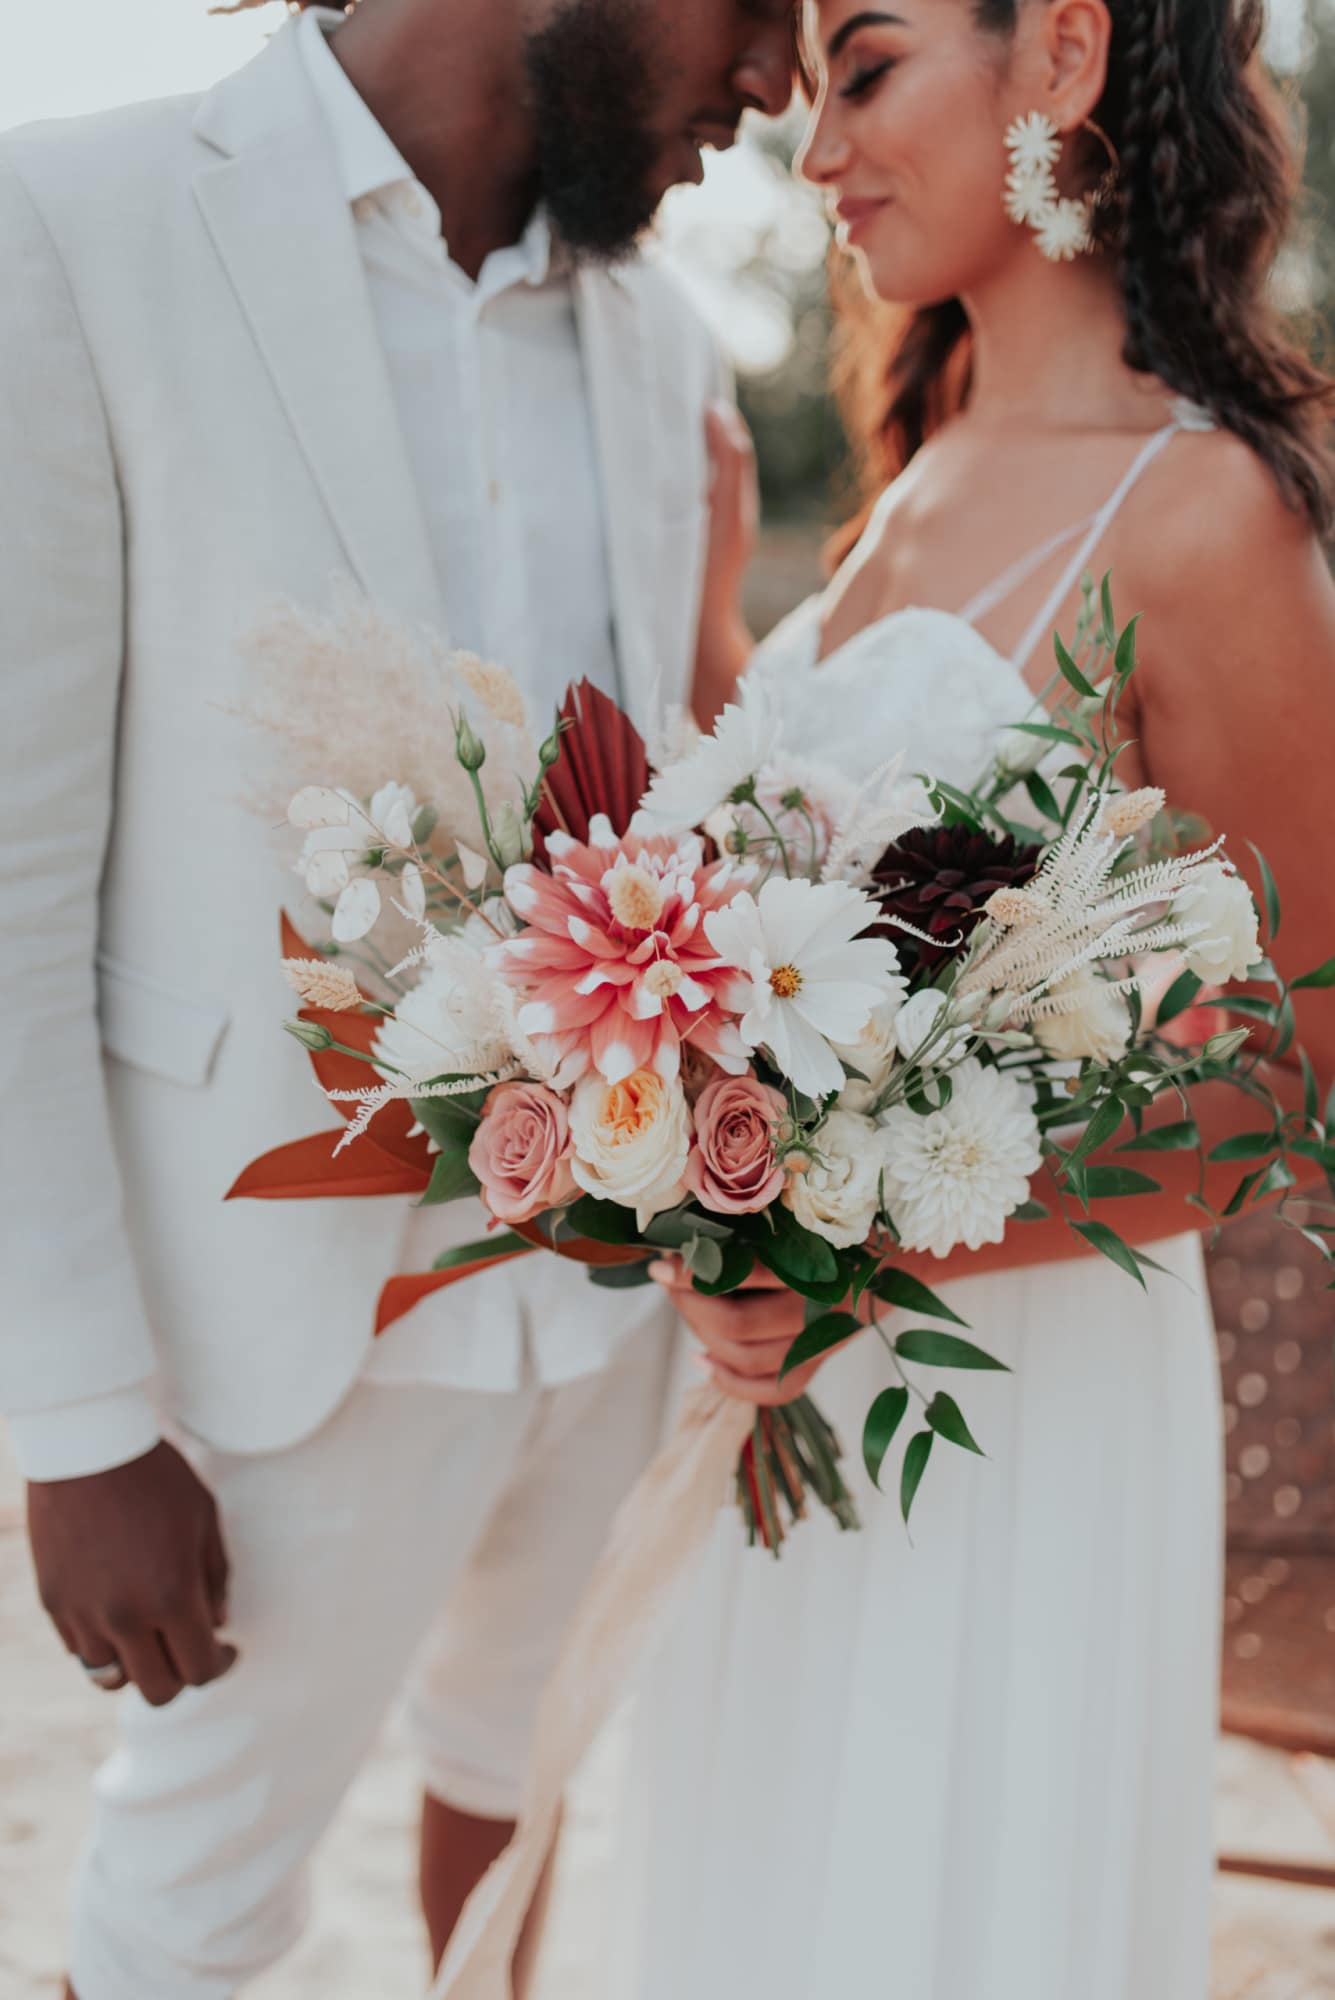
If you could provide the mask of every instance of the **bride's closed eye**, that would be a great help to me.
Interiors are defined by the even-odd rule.
[[[839,96],[846,101],[858,101],[869,95],[876,84],[897,66],[898,58],[887,57],[860,67],[840,89]]]

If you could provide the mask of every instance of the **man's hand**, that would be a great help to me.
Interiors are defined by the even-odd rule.
[[[214,1499],[180,1453],[164,1441],[135,1461],[101,1474],[28,1486],[28,1529],[41,1600],[69,1650],[88,1668],[118,1666],[152,1706],[165,1706],[186,1686],[201,1686],[224,1675],[238,1655],[216,1635],[225,1622],[228,1566]]]
[[[768,1272],[756,1272],[737,1292],[712,1298],[695,1291],[689,1274],[678,1258],[661,1258],[649,1269],[707,1352],[713,1380],[720,1389],[739,1400],[763,1407],[781,1406],[799,1398],[829,1355],[823,1355],[778,1379],[784,1359],[805,1324],[805,1302]]]

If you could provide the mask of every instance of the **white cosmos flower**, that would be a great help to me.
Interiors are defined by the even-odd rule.
[[[727,999],[740,1015],[740,1034],[752,1049],[765,1046],[779,1071],[804,1093],[816,1097],[841,1090],[846,1077],[832,1045],[857,1042],[874,1010],[901,990],[896,952],[889,940],[861,936],[879,916],[878,907],[860,892],[836,881],[820,885],[772,876],[754,897],[746,892],[705,919],[706,934],[720,958],[740,975]]]
[[[1041,1166],[1039,1130],[1028,1091],[1013,1077],[970,1058],[952,1072],[952,1099],[944,1109],[922,1117],[906,1106],[893,1107],[882,1120],[886,1205],[906,1251],[928,1251],[942,1259],[962,1243],[972,1250],[1003,1240],[1006,1219],[1029,1198],[1029,1179]]]
[[[775,755],[781,721],[760,680],[744,679],[741,684],[738,702],[725,706],[711,734],[703,737],[682,757],[655,777],[638,808],[635,830],[653,833],[676,833],[698,827],[741,786],[759,774]]]
[[[373,1049],[378,1061],[420,1083],[454,1073],[480,1074],[497,1070],[511,1059],[511,1047],[497,996],[497,981],[477,951],[457,935],[438,935],[429,941],[424,975],[377,1029]]]

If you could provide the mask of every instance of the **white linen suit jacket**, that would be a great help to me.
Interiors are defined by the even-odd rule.
[[[240,640],[276,597],[322,607],[341,573],[394,615],[449,629],[372,319],[350,215],[291,29],[213,92],[0,138],[0,1232],[0,1401],[30,1477],[73,1476],[125,1461],[158,1435],[152,1399],[213,1445],[244,1452],[277,1449],[312,1431],[336,1405],[365,1361],[377,1288],[395,1265],[406,1223],[403,1202],[223,1202],[234,1175],[255,1154],[320,1127],[323,1101],[277,1025],[290,1004],[277,969],[276,911],[294,900],[291,855],[246,803],[256,752]],[[643,724],[657,689],[669,701],[687,693],[707,537],[706,403],[721,387],[714,347],[663,272],[641,261],[574,281],[601,468],[619,668],[627,705]]]

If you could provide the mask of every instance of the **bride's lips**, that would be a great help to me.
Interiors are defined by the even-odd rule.
[[[885,198],[860,198],[845,196],[838,201],[835,211],[845,239],[852,244],[859,237],[887,205]]]

